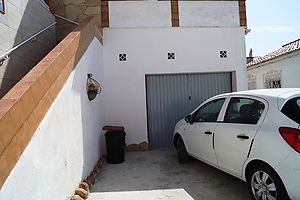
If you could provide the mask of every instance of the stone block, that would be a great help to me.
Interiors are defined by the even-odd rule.
[[[144,151],[148,151],[149,149],[149,143],[148,143],[145,141],[139,144],[139,145]]]
[[[96,178],[95,176],[88,176],[88,180],[89,178],[91,182],[93,184],[95,184]]]
[[[70,200],[82,200],[84,199],[80,196],[76,194],[72,196],[71,195]]]
[[[83,198],[83,199],[87,199],[89,194],[87,191],[82,188],[76,188],[75,193],[76,194]]]
[[[86,15],[92,16],[95,15],[100,15],[101,14],[100,10],[100,6],[95,6],[97,7],[88,7],[84,13]]]
[[[84,14],[83,14],[81,15],[77,18],[77,22],[81,23],[86,21],[88,17],[89,18],[90,17]],[[83,13],[85,12],[84,10]]]
[[[131,144],[127,146],[126,147],[126,151],[130,152],[133,151],[139,151],[139,146],[136,144]]]
[[[101,5],[101,1],[97,0],[85,0],[84,5],[87,5],[89,7],[100,6]]]
[[[83,181],[83,182],[87,183],[89,187],[89,189],[92,189],[92,183],[91,182],[88,178]]]
[[[85,182],[80,182],[79,187],[80,188],[81,188],[87,191],[88,192],[90,192],[89,185]]]
[[[55,12],[56,14],[61,16],[65,16],[66,12],[65,11],[66,9],[64,4],[62,5],[57,5]]]
[[[83,3],[84,2],[86,1],[84,0],[63,0],[64,4],[68,5],[69,4],[76,5],[77,6]]]
[[[136,151],[148,151],[149,149],[149,144],[145,141],[139,144],[134,144],[126,145],[126,150],[127,152]]]
[[[67,18],[73,21],[77,21],[76,20],[81,14],[80,8],[78,6],[70,5],[66,5],[66,18]]]

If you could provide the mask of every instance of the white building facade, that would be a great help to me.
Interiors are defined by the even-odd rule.
[[[245,1],[228,0],[220,1],[162,1],[156,0],[134,1],[107,1],[101,0],[102,36],[99,20],[92,20],[72,32],[31,71],[17,85],[25,95],[13,91],[13,95],[21,94],[18,103],[11,105],[11,109],[5,111],[0,121],[1,129],[0,139],[1,161],[0,174],[0,199],[23,199],[27,200],[52,199],[68,199],[73,193],[79,182],[88,177],[100,155],[105,154],[105,142],[102,127],[107,125],[124,126],[126,133],[126,144],[148,143],[151,149],[163,148],[172,146],[172,136],[175,123],[186,115],[207,98],[221,93],[247,89],[247,80],[245,44],[246,15],[245,8]],[[89,101],[87,95],[87,74],[91,74],[101,85],[103,90],[94,101]],[[4,98],[1,103],[12,102]],[[22,110],[26,111],[26,116],[21,116]],[[73,1],[81,6],[81,1]],[[5,149],[1,146],[5,142]]]
[[[148,91],[162,91],[162,85],[171,85],[165,91],[172,91],[178,89],[178,85],[183,86],[177,80],[171,81],[171,76],[175,74],[189,75],[207,73],[228,73],[230,77],[229,89],[219,91],[213,82],[209,84],[201,83],[211,90],[205,96],[200,87],[195,102],[192,107],[197,105],[214,94],[247,89],[247,79],[245,51],[245,30],[246,26],[245,11],[245,1],[164,1],[148,0],[146,1],[109,1],[106,11],[102,12],[102,21],[106,19],[107,26],[104,30],[104,50],[105,96],[106,101],[105,118],[108,125],[124,126],[127,133],[126,138],[127,144],[138,143],[145,141],[150,142],[150,147],[155,148],[170,146],[172,131],[177,120],[185,114],[191,111],[191,108],[186,110],[181,115],[174,119],[169,119],[172,114],[164,109],[174,110],[174,105],[185,107],[183,102],[176,102],[174,95],[170,100],[166,100],[167,92],[162,92],[156,95]],[[156,75],[170,75],[165,77],[166,84],[158,84]],[[183,92],[175,96],[185,98]],[[154,82],[149,82],[146,77],[153,78]],[[193,100],[193,96],[189,95],[186,99]],[[165,104],[159,108],[154,107],[158,104]],[[151,113],[158,115],[151,119]],[[204,95],[204,99],[200,99],[199,95]],[[168,129],[165,124],[172,124]],[[147,85],[155,88],[147,89]],[[212,75],[209,79],[216,79]],[[164,121],[162,125],[158,121]],[[150,106],[151,102],[155,105]],[[175,78],[183,80],[179,77]],[[151,132],[155,132],[154,136]]]

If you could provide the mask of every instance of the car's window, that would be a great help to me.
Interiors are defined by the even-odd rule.
[[[300,124],[300,97],[296,97],[298,98],[294,98],[287,101],[283,107],[281,111],[284,114],[292,120],[299,124]]]
[[[226,111],[224,119],[224,122],[229,123],[233,123],[252,124],[256,124],[260,118],[265,108],[265,104],[261,102],[253,99],[247,98],[231,98]]]
[[[223,104],[224,104],[225,98],[223,98],[221,99],[215,100],[208,103],[204,105],[196,111],[193,115],[193,121],[196,122],[216,122],[221,109]]]

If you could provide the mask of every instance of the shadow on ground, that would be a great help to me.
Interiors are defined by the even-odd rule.
[[[179,164],[177,161],[177,155],[175,150],[158,150],[160,151],[134,152],[126,153],[125,163],[119,164],[106,164],[102,172],[97,177],[96,183],[91,192],[109,192],[132,191],[154,190],[182,188],[191,195],[190,196],[196,200],[216,199],[220,200],[224,199],[237,200],[241,199],[246,200],[250,199],[248,192],[246,183],[238,179],[193,158],[188,164]]]

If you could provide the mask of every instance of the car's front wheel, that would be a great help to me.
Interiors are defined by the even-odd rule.
[[[188,162],[189,158],[189,156],[187,152],[186,148],[183,141],[181,137],[179,137],[177,141],[177,148],[178,156],[178,160],[180,163],[184,163]]]
[[[249,190],[251,195],[254,200],[286,200],[290,199],[282,182],[280,178],[277,174],[272,168],[267,165],[260,164],[251,168],[251,169],[248,175],[248,184]]]

